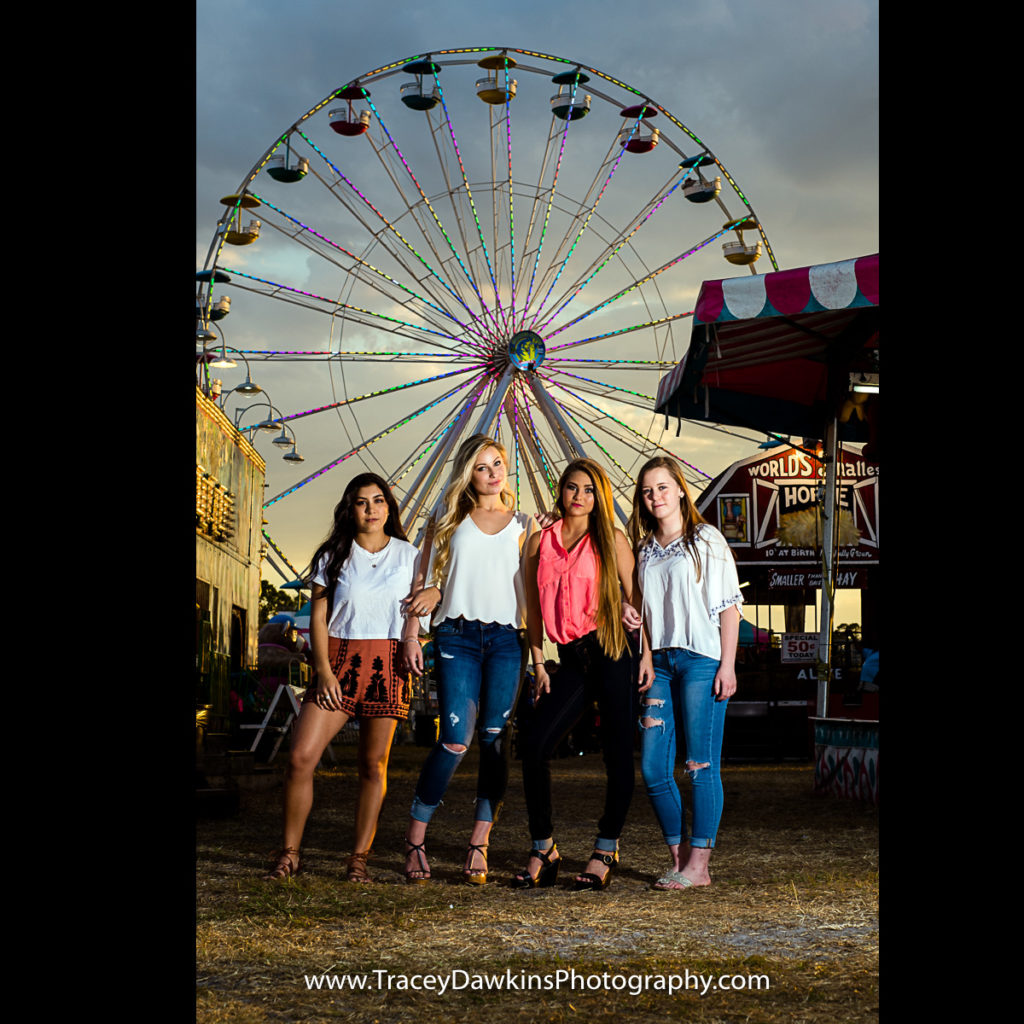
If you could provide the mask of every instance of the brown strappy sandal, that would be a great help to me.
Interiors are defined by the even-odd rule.
[[[372,851],[368,850],[364,852],[356,852],[352,853],[347,862],[346,874],[346,881],[351,882],[365,884],[372,883],[373,879],[369,874],[367,870],[367,861],[368,857]]]
[[[273,866],[270,872],[262,877],[266,881],[275,881],[287,879],[300,873],[302,869],[301,853],[299,849],[290,847],[286,847],[272,853],[270,862]]]

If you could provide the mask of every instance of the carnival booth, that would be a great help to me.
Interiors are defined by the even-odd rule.
[[[704,282],[698,295],[690,343],[685,357],[659,384],[656,409],[670,416],[755,429],[782,443],[776,454],[737,464],[711,484],[698,504],[708,519],[723,532],[737,556],[738,565],[776,560],[793,587],[821,586],[820,630],[810,644],[817,687],[813,720],[817,789],[877,801],[878,792],[877,755],[878,720],[836,714],[828,689],[834,674],[833,615],[835,588],[850,579],[839,574],[864,571],[859,585],[878,593],[878,353],[878,253],[846,261],[746,277]],[[865,645],[878,649],[873,612],[865,613]],[[746,468],[749,486],[741,487],[731,471]]]

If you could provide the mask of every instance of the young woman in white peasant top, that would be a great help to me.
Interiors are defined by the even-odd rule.
[[[693,502],[678,462],[660,456],[647,462],[639,474],[629,526],[636,553],[636,584],[642,599],[643,618],[640,690],[644,693],[641,723],[643,777],[672,859],[670,868],[654,885],[655,889],[676,890],[711,884],[708,863],[716,839],[723,806],[720,760],[727,701],[736,691],[735,658],[742,600],[735,561],[724,537],[701,517]],[[677,730],[685,741],[686,769],[692,783],[693,825],[688,841],[685,815],[674,775]]]

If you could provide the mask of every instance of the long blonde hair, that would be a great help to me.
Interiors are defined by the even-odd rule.
[[[615,529],[612,519],[613,499],[610,479],[598,463],[586,458],[582,458],[569,463],[562,473],[558,483],[555,509],[564,519],[566,512],[562,500],[563,490],[571,474],[579,470],[589,477],[594,487],[594,508],[588,518],[588,532],[598,557],[598,602],[596,611],[597,637],[604,653],[612,659],[618,659],[626,646],[626,638],[622,623],[622,606],[615,545]]]
[[[509,510],[515,510],[515,495],[508,482],[508,452],[501,443],[486,434],[475,434],[461,443],[454,460],[452,471],[444,493],[441,515],[436,522],[433,537],[435,560],[428,585],[440,586],[446,578],[452,536],[465,517],[479,504],[472,486],[472,475],[478,459],[487,448],[493,448],[497,450],[506,468],[506,476],[500,494],[501,503]]]
[[[682,539],[695,564],[697,582],[701,577],[701,563],[696,544],[697,528],[706,521],[697,509],[691,496],[680,465],[674,458],[658,456],[646,462],[639,473],[633,499],[633,508],[627,527],[636,557],[639,558],[640,551],[651,539],[657,523],[644,504],[642,494],[643,478],[648,471],[659,468],[666,469],[681,489],[680,508],[683,524]]]

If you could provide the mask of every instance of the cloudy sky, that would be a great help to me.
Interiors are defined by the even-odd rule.
[[[509,7],[454,0],[429,5],[398,0],[376,5],[306,0],[205,0],[197,6],[197,269],[203,266],[221,212],[220,197],[232,193],[274,141],[333,90],[367,72],[417,54],[461,47],[508,46],[563,57],[618,79],[663,107],[703,140],[738,183],[763,224],[781,270],[878,252],[878,4],[856,0],[659,0],[635,7],[615,0],[561,0],[556,4],[525,0]],[[227,286],[233,314],[221,323],[229,344],[242,348],[339,348],[328,317]],[[297,469],[282,461],[266,432],[256,442],[268,461],[268,494],[277,494],[341,454],[360,428],[377,428],[423,401],[395,397],[389,410],[366,412],[366,423],[341,423],[333,412],[292,422],[305,462]],[[253,374],[283,415],[329,403],[342,392],[397,384],[394,368],[368,367],[341,382],[320,364],[252,362]],[[300,569],[327,528],[331,509],[358,460],[352,459],[268,509],[269,533]],[[665,145],[653,153],[625,161],[602,209],[616,229],[634,215],[678,161]],[[760,438],[747,431],[742,439],[685,423],[677,439],[674,423],[662,440],[705,473],[715,475],[736,459],[750,454]],[[220,263],[315,292],[323,273],[319,259],[269,258],[263,235],[253,247],[226,247]],[[394,101],[405,74],[383,80],[371,90],[375,105],[390,123],[428,191],[439,164],[400,118],[404,108]],[[379,168],[375,175],[347,139],[320,131],[316,138],[330,158],[383,211],[394,191]],[[521,105],[514,107],[516,179],[539,150],[528,134],[545,134],[551,115],[529,119],[530,88],[553,92],[549,81],[521,73]],[[677,313],[703,280],[746,273],[722,260],[719,243],[686,283],[667,283],[661,295],[667,313]],[[290,211],[325,234],[333,231],[324,188],[305,182],[282,188]],[[596,140],[602,120],[615,131],[614,110],[596,100],[591,116],[571,126],[581,141],[566,161],[565,180],[590,178],[601,159],[583,156],[584,126]],[[647,268],[691,241],[669,221],[652,219],[637,256]],[[488,108],[462,112],[460,144],[474,181],[490,175],[486,134],[470,127]],[[220,371],[226,391],[244,379],[244,367]],[[397,448],[381,455],[382,462],[401,461],[410,451]],[[683,320],[672,345],[686,344],[690,323]],[[457,69],[444,69],[443,78],[454,98]],[[593,76],[590,85],[611,96],[615,90]],[[358,332],[340,347],[374,341]],[[637,331],[628,346],[647,356]],[[242,417],[245,424],[265,417],[259,409]],[[332,240],[355,242],[340,226]],[[638,196],[633,209],[619,205],[628,195]],[[525,204],[516,208],[517,239]],[[229,414],[243,405],[231,395]],[[472,67],[466,81],[486,73]],[[773,269],[763,256],[757,271]],[[442,372],[416,367],[415,375]]]

